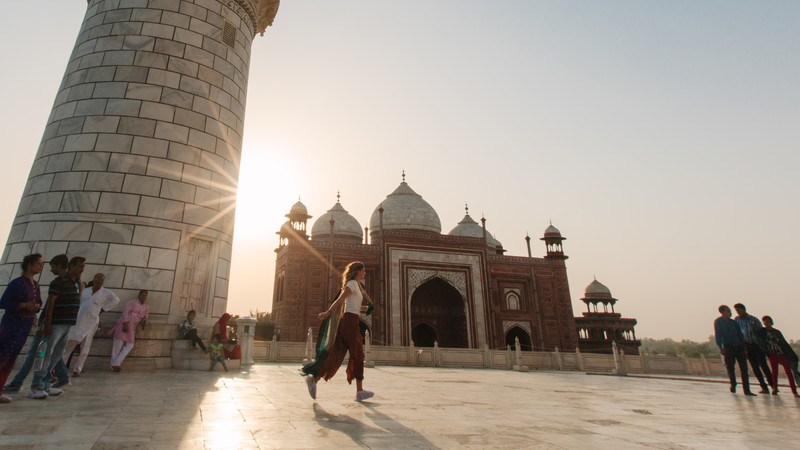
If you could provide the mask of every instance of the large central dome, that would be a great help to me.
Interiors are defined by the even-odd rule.
[[[414,230],[441,233],[441,224],[437,212],[421,196],[411,189],[404,180],[374,211],[370,220],[370,235],[378,233],[381,225],[379,209],[383,207],[383,230]]]

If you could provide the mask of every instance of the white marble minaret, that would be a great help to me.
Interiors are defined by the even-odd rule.
[[[251,45],[254,36],[273,23],[279,0],[89,0],[87,12],[49,118],[0,263],[0,289],[19,273],[18,263],[27,253],[40,252],[46,260],[59,253],[87,258],[86,279],[98,270],[106,273],[106,285],[125,299],[134,298],[136,290],[148,288],[152,322],[175,323],[189,309],[196,309],[200,318],[218,317],[226,308],[234,223],[235,200],[242,139]],[[42,284],[50,280],[49,274],[43,275]]]

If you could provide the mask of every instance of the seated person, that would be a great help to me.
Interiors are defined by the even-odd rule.
[[[183,339],[192,341],[192,348],[196,348],[198,344],[204,353],[208,351],[202,341],[198,336],[196,327],[194,321],[196,314],[195,310],[190,310],[187,315],[187,317],[179,326],[182,340]]]
[[[225,358],[232,359],[241,359],[241,349],[236,340],[235,332],[231,329],[228,328],[227,324],[231,316],[229,313],[224,313],[219,320],[214,326],[212,330],[212,336],[219,334],[223,347],[223,351]]]

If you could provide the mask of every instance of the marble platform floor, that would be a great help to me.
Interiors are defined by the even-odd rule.
[[[800,404],[785,387],[779,396],[763,395],[752,397],[729,394],[726,384],[693,381],[596,376],[570,372],[522,372],[487,370],[386,367],[367,368],[365,388],[375,390],[376,396],[363,404],[354,402],[354,388],[344,381],[344,368],[330,383],[320,383],[317,401],[311,400],[295,364],[258,364],[247,370],[226,373],[167,370],[151,372],[88,372],[65,388],[64,394],[44,400],[25,399],[24,393],[12,394],[13,403],[0,405],[0,448],[64,448],[87,449],[145,448],[489,448],[646,448],[675,449],[800,448]]]

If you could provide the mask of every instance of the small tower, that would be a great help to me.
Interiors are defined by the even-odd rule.
[[[550,223],[549,227],[545,230],[544,235],[545,236],[539,239],[545,242],[547,251],[545,258],[552,259],[560,259],[564,260],[568,259],[568,256],[564,255],[562,243],[566,238],[562,236],[559,230]]]
[[[615,312],[614,305],[618,300],[613,297],[609,288],[595,279],[585,288],[584,297],[580,299],[587,305],[587,312],[583,312],[583,317],[576,317],[575,322],[579,338],[579,347],[582,352],[611,354],[614,341],[619,349],[624,351],[628,355],[638,355],[641,342],[636,339],[634,328],[637,323],[636,319],[630,318],[622,318],[620,314]]]
[[[280,239],[279,248],[289,244],[293,238],[308,240],[307,229],[307,222],[312,216],[308,214],[307,208],[299,199],[291,208],[289,213],[284,216],[289,219],[281,227],[280,231],[276,233]]]

